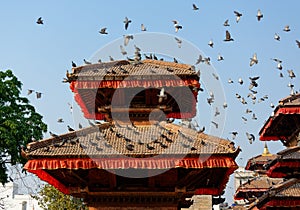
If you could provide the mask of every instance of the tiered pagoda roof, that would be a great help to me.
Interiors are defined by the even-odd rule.
[[[199,76],[192,65],[182,64],[172,62],[153,60],[143,60],[137,64],[133,64],[126,60],[121,60],[111,62],[94,64],[76,67],[72,69],[72,73],[67,73],[67,81],[70,82],[70,89],[74,92],[76,101],[80,106],[86,118],[101,120],[110,120],[112,111],[117,116],[125,112],[131,114],[135,120],[140,120],[148,117],[146,113],[153,112],[154,107],[164,111],[168,118],[191,118],[195,116],[196,110],[197,95],[200,87]],[[167,95],[166,100],[160,103],[157,97],[162,87],[164,88]],[[178,101],[183,104],[180,107]],[[131,98],[134,94],[135,98]]]
[[[269,209],[299,209],[300,207],[300,180],[295,178],[293,178],[286,181],[279,183],[275,185],[266,192],[265,194],[258,198],[252,203],[250,205],[248,209],[250,210],[253,209],[258,209],[262,210]]]
[[[174,182],[174,186],[181,187],[187,185],[192,188],[188,189],[200,194],[208,193],[217,195],[221,193],[224,188],[229,176],[237,167],[234,160],[240,151],[239,148],[235,148],[233,143],[227,140],[207,135],[188,128],[184,128],[172,123],[161,122],[154,125],[134,126],[105,123],[36,142],[30,143],[24,153],[29,160],[25,166],[27,170],[38,175],[42,179],[52,184],[65,193],[71,193],[69,186],[77,187],[85,185],[92,188],[91,183],[95,184],[93,180],[99,180],[106,172],[99,173],[99,177],[91,179],[91,182],[73,179],[77,177],[82,177],[83,169],[91,169],[96,170],[105,169],[109,170],[126,169],[151,169],[155,170],[168,169],[182,169],[186,170],[201,169],[208,169],[190,173],[188,176]],[[188,184],[192,177],[196,178],[198,182],[191,185]],[[64,172],[69,169],[73,169],[72,174]],[[44,174],[51,174],[51,178]],[[219,170],[220,174],[215,172]]]
[[[299,177],[300,173],[300,147],[298,146],[294,146],[296,147],[291,147],[277,153],[277,158],[270,162],[267,167],[267,175],[271,177],[277,177],[281,178],[283,177],[287,178],[294,177]]]
[[[267,121],[259,132],[260,136],[260,140],[264,141],[269,140],[280,140],[287,146],[296,146],[297,142],[295,139],[299,133],[300,129],[300,93],[299,93],[292,96],[290,96],[280,100],[278,105],[275,109],[272,115],[268,119]]]

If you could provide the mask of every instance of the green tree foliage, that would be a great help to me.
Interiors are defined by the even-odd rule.
[[[52,186],[50,185],[45,185],[38,195],[32,197],[39,201],[38,202],[39,206],[47,210],[86,210],[88,209],[86,205],[84,204],[82,199],[73,197],[69,195],[66,195],[62,193]]]
[[[0,144],[0,181],[3,185],[8,182],[7,167],[7,162],[14,166],[17,162],[23,164],[27,161],[21,156],[21,148],[26,145],[34,139],[41,139],[43,136],[43,132],[47,132],[47,125],[42,122],[42,116],[36,112],[33,106],[29,104],[29,100],[25,97],[20,96],[22,84],[12,72],[10,69],[5,71],[0,71]]]

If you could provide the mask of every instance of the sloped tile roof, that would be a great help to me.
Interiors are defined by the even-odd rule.
[[[171,155],[194,154],[233,154],[234,159],[238,153],[239,149],[235,148],[233,143],[227,140],[200,133],[194,130],[182,127],[171,123],[161,122],[154,125],[142,125],[134,126],[130,124],[124,125],[105,123],[99,125],[93,126],[76,131],[49,138],[28,144],[27,148],[25,152],[28,159],[42,157],[69,157],[92,156],[111,156],[120,154],[130,156],[138,157],[151,156],[160,154]]]
[[[183,76],[192,76],[199,79],[193,65],[190,65],[171,62],[155,60],[142,60],[139,64],[133,65],[129,61],[123,60],[118,61],[114,61],[105,63],[100,63],[87,65],[76,67],[72,69],[72,75],[74,79],[83,80],[93,80],[98,77],[105,77],[105,80],[114,80],[115,77],[127,77],[138,78],[147,76],[151,77],[172,76],[176,75],[180,77]]]

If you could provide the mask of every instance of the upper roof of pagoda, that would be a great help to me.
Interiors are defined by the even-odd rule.
[[[144,60],[137,63],[132,63],[126,60],[121,60],[111,62],[86,65],[73,68],[71,73],[67,73],[67,81],[70,82],[70,87],[74,94],[75,99],[81,108],[85,118],[110,121],[112,117],[112,113],[116,113],[118,120],[124,120],[124,115],[130,114],[130,118],[134,121],[142,121],[149,118],[149,114],[162,110],[167,118],[175,118],[179,119],[186,118],[193,118],[196,114],[196,106],[198,91],[200,90],[199,75],[195,70],[194,66],[190,65],[164,61],[152,60]],[[154,114],[155,119],[161,118]]]
[[[223,155],[231,157],[235,159],[240,150],[234,147],[234,143],[230,141],[198,132],[195,130],[187,128],[171,123],[162,122],[151,125],[141,125],[121,124],[115,123],[105,123],[85,128],[64,134],[28,144],[25,153],[26,158],[30,159],[43,158],[56,158],[58,159],[67,157],[72,158],[95,157],[109,157],[107,158],[122,156],[142,158],[151,157],[159,155],[168,156],[174,156],[189,155],[199,157],[199,155]]]
[[[265,173],[266,171],[266,166],[278,156],[270,153],[268,149],[267,144],[265,144],[264,148],[263,153],[259,155],[249,159],[247,162],[245,169],[248,170],[255,171],[259,173]]]
[[[194,79],[195,81],[194,85],[199,85],[199,74],[198,76],[195,70],[195,67],[191,65],[171,62],[156,60],[151,60],[147,59],[143,60],[137,64],[135,63],[133,64],[129,61],[125,60],[113,61],[109,62],[86,65],[73,68],[71,73],[67,75],[69,81],[90,81],[99,80],[103,81],[122,80],[154,80],[171,79],[175,79],[174,75],[175,76],[181,79]],[[142,87],[149,87],[146,83]],[[173,86],[173,84],[170,84],[166,86]],[[178,85],[179,84],[174,84],[174,86]],[[119,87],[118,85],[113,88]]]
[[[259,132],[260,136],[260,140],[276,140],[289,141],[295,135],[300,131],[300,93],[284,98],[280,100],[272,115],[268,119],[264,125]]]

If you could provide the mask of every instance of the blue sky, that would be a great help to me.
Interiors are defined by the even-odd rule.
[[[74,117],[70,112],[68,103],[74,103],[73,96],[67,84],[61,82],[67,70],[71,70],[71,60],[79,65],[83,65],[83,59],[90,59],[95,52],[114,40],[121,38],[125,34],[141,33],[139,24],[144,23],[148,32],[169,34],[190,42],[211,58],[212,66],[219,76],[219,82],[223,88],[227,104],[224,131],[219,135],[224,138],[231,138],[229,132],[235,130],[240,132],[235,141],[236,145],[241,145],[242,151],[237,159],[238,164],[245,166],[247,159],[261,153],[263,149],[263,143],[258,140],[258,133],[264,122],[271,113],[270,102],[277,104],[278,100],[289,95],[290,91],[287,85],[291,81],[295,86],[295,90],[299,91],[300,64],[299,60],[300,50],[297,46],[295,40],[300,40],[299,2],[290,0],[284,1],[259,0],[245,1],[220,1],[215,0],[191,1],[92,1],[0,1],[0,47],[0,70],[12,69],[14,73],[23,82],[23,95],[27,95],[27,89],[33,89],[43,93],[41,99],[36,99],[34,94],[28,97],[39,113],[43,115],[50,131],[60,134],[67,132],[67,124],[76,128]],[[210,122],[214,113],[215,106],[209,106],[206,101],[209,90],[205,90],[199,97],[197,117],[201,124],[210,127]],[[269,97],[266,101],[253,105],[247,97],[250,76],[260,76],[257,96],[258,98],[265,95]],[[283,148],[280,142],[270,142],[268,145],[271,152],[276,153]],[[282,60],[284,78],[280,78],[276,63],[270,58],[278,58]],[[229,30],[235,41],[230,43],[224,43],[225,30]],[[234,97],[237,92],[248,100],[247,106],[242,104]],[[255,66],[249,67],[250,58],[256,52],[259,62]],[[175,33],[172,20],[178,20],[183,27],[179,32]],[[246,137],[245,132],[253,133],[257,140],[250,145]],[[132,22],[127,30],[124,30],[123,21],[126,15]],[[257,120],[251,120],[251,115],[244,113],[247,108],[251,109],[257,116]],[[293,69],[297,77],[291,80],[287,75],[287,69]],[[238,24],[235,20],[234,10],[238,11],[243,14]],[[256,18],[256,13],[259,8],[264,16],[259,23]],[[103,27],[107,27],[108,35],[101,35],[97,32]],[[44,25],[38,25],[34,22],[41,16],[44,20]],[[274,36],[275,32],[280,35],[282,41],[275,41]],[[285,25],[290,25],[291,31],[287,32],[282,31]],[[199,67],[201,71],[206,71],[208,67],[201,63]],[[223,27],[225,19],[229,19],[230,27]],[[219,53],[224,57],[224,61],[216,61]],[[58,118],[64,118],[65,124],[56,123]],[[241,86],[237,81],[240,76],[245,81]],[[192,10],[193,2],[200,8],[196,11]],[[214,43],[214,48],[209,47],[208,43],[212,39]],[[207,130],[212,136],[216,132],[212,128]],[[248,119],[246,123],[241,119],[242,115]],[[233,80],[233,84],[226,83],[229,78]],[[220,106],[221,113],[226,112]],[[108,56],[101,59],[108,61]],[[45,137],[49,136],[48,132]]]

